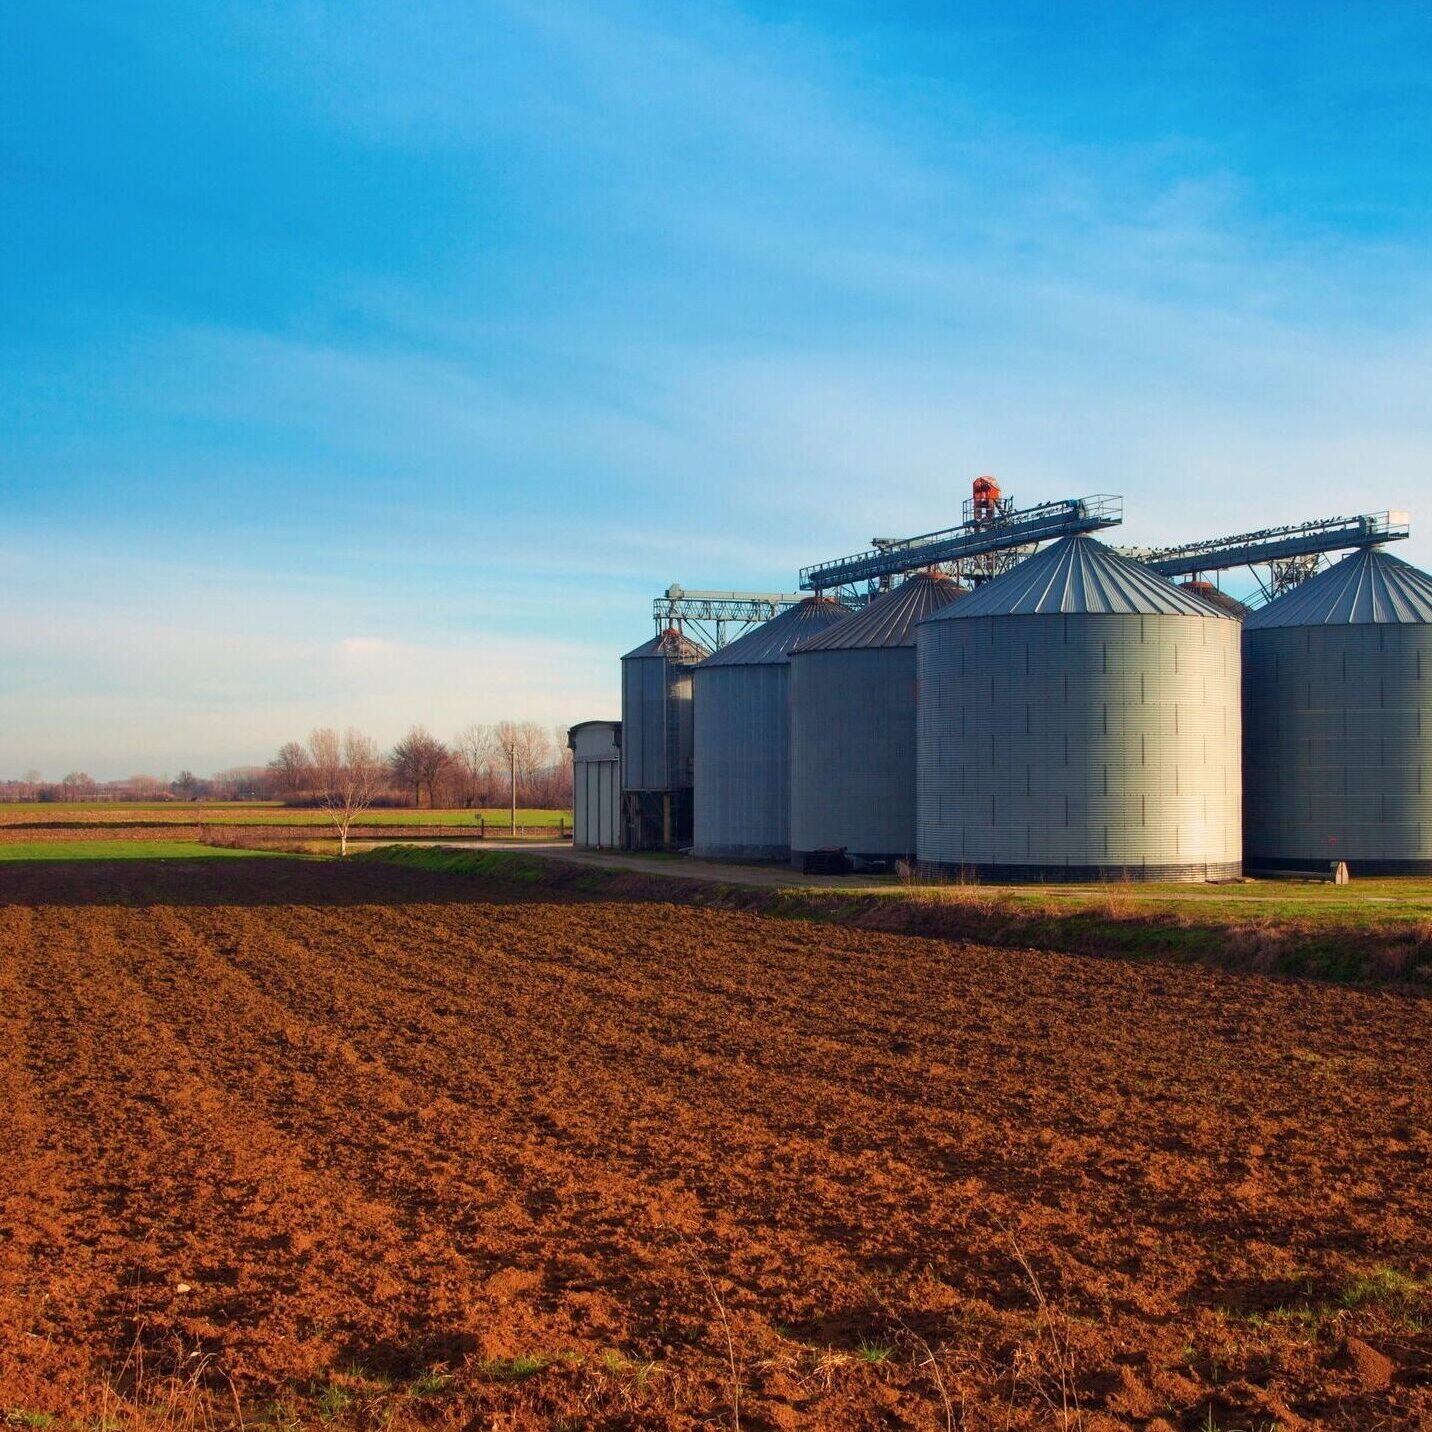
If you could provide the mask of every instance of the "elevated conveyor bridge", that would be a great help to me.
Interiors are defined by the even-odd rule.
[[[689,591],[673,583],[663,595],[653,601],[653,615],[658,633],[669,627],[676,627],[711,651],[719,649],[731,639],[730,627],[735,627],[737,637],[749,628],[764,623],[803,600],[804,594],[763,593],[708,590]]]
[[[845,600],[865,601],[870,593],[859,594],[854,591],[863,582],[876,589],[889,584],[891,577],[934,566],[952,569],[952,575],[978,581],[1006,565],[985,560],[1001,554],[1021,555],[1043,542],[1070,535],[1089,533],[1117,525],[1122,521],[1122,497],[1104,494],[1074,499],[1065,499],[1018,510],[1000,501],[973,509],[966,503],[967,520],[960,526],[904,539],[881,539],[866,551],[801,569],[799,585],[803,591],[824,593]]]
[[[1265,598],[1270,600],[1314,574],[1326,554],[1406,539],[1410,532],[1407,512],[1385,511],[1351,517],[1335,517],[1162,548],[1120,548],[1124,553],[1168,577],[1198,578],[1204,574],[1246,567],[1251,568]],[[1258,569],[1263,566],[1269,570],[1266,579]]]

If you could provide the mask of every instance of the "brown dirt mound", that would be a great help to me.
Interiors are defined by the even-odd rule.
[[[947,943],[707,909],[600,901],[372,864],[265,862],[0,866],[0,1246],[0,1410],[14,1419],[128,1408],[158,1388],[182,1386],[217,1420],[238,1404],[251,1422],[528,1428],[846,1428],[1408,1426],[1432,1415],[1430,1001],[1414,996]]]

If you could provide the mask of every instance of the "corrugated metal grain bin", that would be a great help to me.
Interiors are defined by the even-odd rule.
[[[622,789],[626,791],[664,791],[692,785],[693,722],[692,711],[692,670],[708,653],[674,628],[670,628],[622,657]]]
[[[923,866],[1009,880],[1206,880],[1238,876],[1242,859],[1239,623],[1231,616],[1088,537],[1065,538],[922,622],[917,629],[917,853]]]
[[[691,839],[694,724],[692,670],[709,653],[673,627],[622,657],[622,695],[623,729],[622,767],[624,847],[637,850],[672,849],[688,845]]]
[[[1243,631],[1244,679],[1246,864],[1252,869],[1295,869],[1344,860],[1353,874],[1432,874],[1432,576],[1375,547],[1357,551],[1248,617]]]
[[[890,861],[915,854],[916,624],[965,592],[948,577],[919,573],[875,600],[854,616],[800,642],[791,653],[790,679],[792,864],[800,865],[812,851],[840,848],[862,859]]]
[[[568,731],[568,746],[573,752],[573,840],[577,848],[616,848],[620,843],[620,782],[621,722],[594,720],[580,723]]]
[[[787,860],[790,852],[789,695],[789,652],[796,643],[851,615],[845,607],[829,599],[812,596],[707,658],[695,671],[695,745],[694,852],[701,856],[761,860]]]

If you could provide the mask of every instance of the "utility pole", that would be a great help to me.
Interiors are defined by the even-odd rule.
[[[515,837],[517,831],[516,810],[515,745],[515,739],[509,751],[510,773],[510,834]]]

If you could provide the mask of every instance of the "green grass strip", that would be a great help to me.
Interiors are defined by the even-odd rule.
[[[83,840],[68,842],[63,841],[0,843],[0,862],[52,862],[171,859],[274,858],[279,852],[213,847],[186,841]]]

